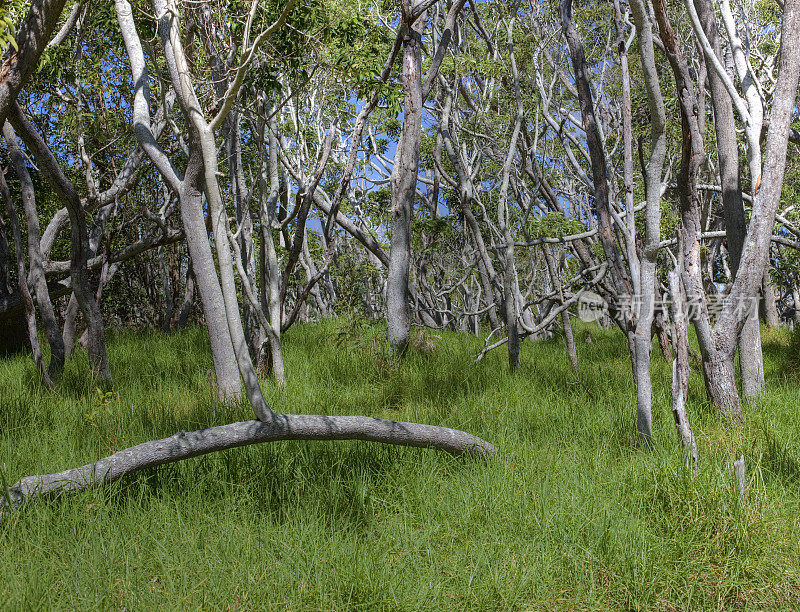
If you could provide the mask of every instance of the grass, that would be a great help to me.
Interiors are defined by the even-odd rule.
[[[401,364],[383,352],[380,331],[331,321],[293,328],[286,338],[288,385],[282,390],[265,381],[266,396],[276,410],[297,413],[364,414],[445,425],[468,430],[498,445],[502,456],[490,462],[457,459],[438,452],[353,442],[285,442],[233,450],[139,473],[106,488],[31,504],[0,526],[0,609],[310,609],[473,610],[598,609],[793,609],[800,598],[800,381],[786,365],[789,337],[777,332],[763,337],[769,392],[748,409],[745,428],[727,425],[706,405],[699,375],[692,373],[689,409],[700,452],[699,472],[693,474],[684,467],[669,406],[669,364],[654,355],[655,446],[649,451],[633,449],[634,393],[624,339],[617,333],[592,329],[591,345],[578,330],[581,383],[576,385],[561,341],[523,344],[521,371],[510,376],[502,350],[474,365],[482,340],[442,331],[431,353],[412,352]],[[207,372],[212,363],[203,329],[172,335],[120,332],[107,343],[117,390],[106,395],[92,388],[85,352],[70,361],[58,390],[43,391],[31,361],[23,357],[0,361],[0,468],[6,481],[80,465],[122,447],[185,430],[251,418],[246,406],[229,408],[211,400]],[[741,506],[728,465],[743,452],[748,462],[748,504]]]

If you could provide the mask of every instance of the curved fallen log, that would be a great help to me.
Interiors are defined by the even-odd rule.
[[[497,448],[482,439],[462,431],[444,427],[359,416],[277,415],[269,425],[256,420],[234,423],[188,432],[182,431],[169,437],[140,444],[117,452],[93,463],[54,474],[29,476],[21,479],[5,491],[0,491],[0,520],[29,500],[42,496],[75,492],[110,483],[128,474],[147,468],[227,449],[261,443],[285,440],[362,440],[396,445],[433,448],[457,455],[466,454],[487,457],[495,453]]]

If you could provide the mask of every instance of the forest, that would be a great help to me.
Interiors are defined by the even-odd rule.
[[[575,610],[794,609],[800,591],[800,0],[113,0],[2,0],[0,10],[0,597],[10,609]]]

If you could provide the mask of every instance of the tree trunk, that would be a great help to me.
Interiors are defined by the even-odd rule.
[[[769,273],[769,265],[764,272],[763,291],[763,299],[761,303],[763,309],[762,318],[770,328],[776,328],[781,325],[780,316],[779,316],[775,286]]]
[[[33,182],[25,164],[24,158],[17,142],[16,136],[10,124],[6,122],[3,128],[3,132],[7,145],[7,150],[16,174],[20,182],[23,207],[28,229],[28,258],[30,262],[30,279],[35,291],[35,297],[44,326],[51,352],[48,374],[51,380],[55,381],[60,377],[64,367],[65,355],[64,345],[47,286],[40,247],[41,234],[35,198]]]
[[[229,234],[228,218],[218,182],[219,167],[217,153],[218,149],[212,124],[208,122],[194,88],[180,33],[177,9],[173,0],[153,0],[154,8],[160,16],[158,30],[165,52],[166,63],[173,86],[179,93],[179,101],[187,122],[191,125],[192,137],[202,156],[202,176],[209,207],[209,215],[214,236],[225,317],[238,367],[248,399],[254,412],[261,421],[270,422],[275,415],[264,398],[245,338],[238,301]],[[196,281],[202,282],[196,273]]]
[[[746,222],[741,189],[739,156],[732,100],[720,76],[714,69],[707,71],[713,111],[723,208],[723,218],[725,224],[730,271],[736,277],[746,234]],[[743,395],[747,398],[755,397],[763,386],[763,360],[757,316],[751,313],[743,328],[738,340]],[[717,58],[723,61],[723,55],[718,25],[711,0],[694,0],[700,22]]]
[[[255,254],[253,242],[254,229],[249,207],[249,196],[246,186],[242,161],[241,142],[241,133],[239,123],[239,113],[235,111],[228,116],[226,122],[228,126],[225,142],[227,160],[231,184],[231,192],[235,205],[237,222],[239,229],[238,243],[242,259],[243,266],[251,281],[256,278]],[[246,299],[243,305],[243,320],[245,337],[252,360],[257,353],[257,346],[259,328],[257,316]]]
[[[734,373],[734,355],[735,343],[720,343],[711,326],[701,273],[701,247],[699,239],[702,229],[697,179],[700,168],[704,161],[703,135],[696,112],[698,104],[694,86],[687,61],[680,49],[666,11],[665,0],[655,0],[654,7],[660,33],[678,88],[681,115],[682,133],[681,164],[677,179],[678,184],[681,222],[679,240],[683,285],[687,298],[692,305],[692,318],[696,331],[702,355],[706,387],[712,400],[724,414],[743,419]]]
[[[181,214],[192,267],[203,309],[204,316],[209,333],[218,396],[221,401],[235,401],[241,397],[241,387],[238,369],[226,320],[223,299],[206,230],[205,220],[202,207],[203,195],[199,185],[202,178],[202,161],[197,147],[193,146],[191,151],[180,197]]]
[[[17,265],[18,288],[23,300],[28,338],[34,359],[36,365],[43,383],[48,388],[53,388],[53,383],[45,367],[38,339],[35,311],[33,301],[29,291],[25,266],[25,256],[23,247],[19,221],[8,187],[2,172],[0,172],[0,194],[5,202],[12,229]]]
[[[775,216],[780,200],[785,171],[790,122],[797,94],[798,80],[800,73],[800,37],[796,36],[800,28],[800,0],[788,0],[784,4],[778,74],[772,98],[773,102],[764,156],[764,170],[760,188],[754,192],[751,220],[748,229],[748,236],[742,252],[739,269],[728,297],[715,327],[715,338],[720,349],[726,353],[732,353],[731,346],[745,322],[746,317],[750,308],[742,308],[750,305],[764,279]]]
[[[281,340],[282,321],[281,288],[281,273],[274,241],[272,225],[276,217],[276,208],[280,192],[280,180],[278,164],[278,154],[277,119],[274,112],[268,121],[268,139],[269,153],[268,166],[269,190],[265,196],[266,186],[262,184],[261,222],[262,242],[262,272],[265,279],[262,295],[262,309],[267,313],[269,324],[266,330],[268,344],[270,369],[277,383],[281,385],[285,382],[285,370]],[[263,349],[259,357],[259,369],[264,371],[263,354]]]
[[[33,126],[27,119],[18,105],[14,104],[8,119],[34,156],[39,165],[56,191],[67,205],[70,220],[71,236],[71,257],[70,272],[73,291],[89,331],[88,353],[94,376],[100,385],[112,385],[112,379],[105,348],[103,321],[99,306],[90,289],[87,265],[90,247],[85,214],[81,201],[74,186],[62,171],[56,159],[45,142]]]
[[[678,268],[669,274],[669,283],[672,300],[671,305],[674,336],[674,356],[672,372],[672,403],[673,415],[683,451],[686,455],[687,463],[697,464],[697,451],[696,442],[691,429],[685,407],[688,394],[689,373],[688,324],[686,313],[687,308],[685,295],[680,278],[680,273]]]
[[[187,268],[185,287],[183,301],[176,324],[177,329],[185,330],[191,312],[194,300],[194,277],[190,270],[191,263]]]
[[[427,20],[424,15],[412,24],[406,23],[409,17],[404,7],[403,24],[405,31],[403,43],[402,78],[404,97],[404,115],[402,132],[397,147],[391,179],[392,201],[390,216],[390,249],[387,288],[386,305],[389,345],[401,354],[407,349],[410,339],[411,316],[409,298],[409,274],[411,251],[411,224],[417,180],[421,138],[422,104],[422,68],[421,37]]]

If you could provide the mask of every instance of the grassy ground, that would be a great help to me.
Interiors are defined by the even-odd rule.
[[[669,365],[655,356],[655,445],[651,452],[633,449],[634,396],[625,344],[620,334],[593,330],[591,345],[578,330],[581,385],[575,383],[561,342],[525,343],[520,372],[509,376],[502,350],[473,365],[481,340],[442,332],[430,354],[413,353],[401,364],[386,356],[378,335],[366,328],[351,334],[342,320],[294,328],[285,339],[289,383],[282,391],[264,383],[269,402],[279,411],[383,416],[463,428],[497,444],[503,455],[490,463],[458,459],[437,452],[360,443],[278,443],[229,451],[143,472],[107,488],[31,505],[0,526],[0,608],[19,609],[478,609],[792,609],[800,598],[800,380],[784,367],[789,339],[777,333],[764,338],[769,393],[748,411],[745,429],[724,424],[704,403],[701,379],[693,373],[689,410],[700,450],[699,472],[692,476],[683,465],[669,407]],[[109,352],[118,392],[104,395],[91,387],[84,353],[70,363],[58,391],[43,391],[28,358],[0,361],[0,467],[5,480],[77,466],[119,448],[172,433],[251,417],[245,407],[231,409],[211,401],[207,373],[211,360],[202,329],[171,336],[123,333],[109,339]],[[748,504],[741,506],[727,465],[744,452],[749,478]]]

